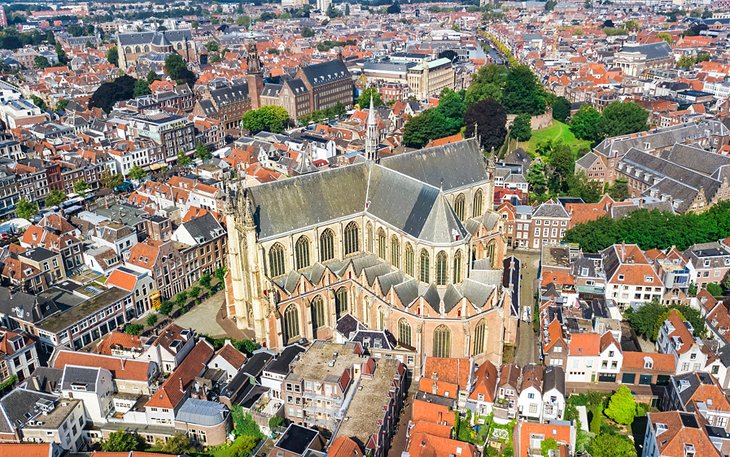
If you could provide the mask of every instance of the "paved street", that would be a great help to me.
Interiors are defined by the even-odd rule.
[[[521,320],[525,308],[532,308],[534,304],[535,281],[539,264],[539,253],[534,252],[516,251],[509,253],[520,259],[522,263],[521,275],[522,273],[520,296],[522,308],[520,315],[515,356],[515,363],[521,366],[531,363],[535,363],[539,362],[539,350],[537,336],[533,330],[532,322],[525,322]]]
[[[406,436],[408,423],[412,415],[412,405],[414,396],[418,389],[418,383],[411,381],[406,398],[407,405],[402,409],[397,430],[391,441],[391,446],[388,452],[388,457],[401,457],[402,452],[406,450]]]
[[[204,334],[214,337],[229,337],[233,339],[243,339],[247,337],[232,321],[224,318],[225,295],[222,290],[201,303],[193,308],[187,313],[177,318],[174,322],[183,327],[192,328],[199,334]]]

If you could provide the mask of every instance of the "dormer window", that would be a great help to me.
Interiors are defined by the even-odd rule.
[[[623,274],[619,274],[618,276],[618,280],[621,281],[625,280],[624,279],[624,275]]]
[[[653,283],[653,277],[649,275],[645,275],[645,282],[649,283]]]

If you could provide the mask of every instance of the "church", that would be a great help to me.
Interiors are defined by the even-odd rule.
[[[349,314],[370,329],[385,330],[394,343],[398,358],[417,371],[424,356],[473,358],[476,363],[487,359],[497,364],[501,363],[505,319],[509,317],[510,295],[503,285],[502,265],[505,254],[502,219],[490,209],[494,190],[494,161],[483,156],[477,137],[380,159],[369,153],[352,164],[244,189],[229,190],[226,212],[229,240],[229,273],[227,279],[227,312],[240,328],[253,330],[258,341],[275,350],[304,338],[335,340],[342,317]]]

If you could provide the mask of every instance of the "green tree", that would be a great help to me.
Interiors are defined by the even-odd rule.
[[[174,304],[170,301],[163,301],[160,306],[159,308],[159,312],[163,314],[168,316],[172,313],[174,306]]]
[[[65,52],[60,43],[56,43],[55,48],[56,53],[59,65],[65,66],[68,62],[68,58]]]
[[[102,83],[92,95],[88,103],[89,108],[97,107],[101,108],[108,114],[116,102],[130,99],[134,97],[134,93],[136,80],[128,75],[123,75],[110,82]]]
[[[421,148],[427,144],[430,140],[441,138],[454,134],[458,129],[451,128],[452,122],[436,109],[429,109],[409,119],[405,125],[403,139],[405,146],[413,148]]]
[[[107,52],[106,57],[108,62],[113,65],[118,67],[119,66],[118,59],[118,49],[116,46],[112,46]]]
[[[208,42],[207,42],[204,46],[207,51],[211,53],[218,52],[220,49],[218,42],[212,40]]]
[[[49,61],[45,56],[39,55],[34,58],[34,64],[35,68],[40,69],[44,69],[50,67],[51,65]]]
[[[619,201],[624,201],[630,197],[628,186],[628,181],[624,178],[617,178],[614,183],[609,189],[608,193],[614,200]]]
[[[530,186],[530,190],[537,195],[541,195],[545,193],[547,189],[547,179],[545,173],[545,166],[543,162],[539,160],[532,161],[532,163],[527,174],[526,179]]]
[[[640,28],[638,21],[634,20],[630,20],[625,23],[625,28],[630,31],[635,32],[639,30]]]
[[[376,87],[371,86],[362,91],[357,102],[361,109],[370,109],[370,104],[371,96],[375,107],[382,106],[383,102],[381,96]]]
[[[135,432],[128,432],[124,430],[121,430],[110,433],[107,439],[101,442],[101,447],[104,452],[119,452],[142,451],[146,448],[145,439]]]
[[[158,321],[158,315],[156,314],[151,314],[147,316],[146,321],[145,321],[147,326],[151,327],[155,326]]]
[[[192,86],[197,78],[194,73],[187,68],[187,64],[179,54],[172,53],[165,59],[164,68],[166,73],[173,79],[179,83],[183,83]]]
[[[154,70],[150,70],[147,74],[145,79],[146,79],[148,86],[152,84],[155,81],[160,80],[159,76]]]
[[[150,94],[151,92],[149,88],[149,85],[145,79],[136,79],[134,87],[134,97],[138,97]]]
[[[501,102],[508,113],[538,115],[545,112],[546,102],[546,98],[543,90],[536,77],[529,67],[521,65],[512,68],[507,76],[503,96]]]
[[[201,292],[201,288],[197,286],[192,286],[188,291],[188,295],[195,300],[199,297]]]
[[[300,33],[303,38],[311,38],[315,36],[315,33],[313,29],[305,26],[301,29]]]
[[[606,106],[603,111],[600,129],[603,137],[614,137],[639,132],[647,129],[648,112],[635,103],[626,101],[628,102],[613,102]]]
[[[73,187],[74,193],[81,194],[86,192],[90,187],[88,183],[83,180],[79,180],[74,183]]]
[[[690,55],[684,55],[678,59],[676,66],[679,68],[687,69],[695,65],[696,61],[694,57]]]
[[[17,203],[15,211],[18,217],[29,220],[39,212],[38,205],[22,197]]]
[[[225,278],[227,271],[226,267],[220,267],[215,270],[214,274],[215,276],[221,284],[223,284],[225,280]]]
[[[241,343],[241,347],[238,349],[250,356],[251,355],[252,355],[254,351],[259,350],[260,346],[256,341],[252,340],[243,340]]]
[[[126,325],[125,329],[125,333],[129,334],[130,335],[137,336],[144,330],[144,326],[140,324],[134,324],[130,323]]]
[[[719,284],[715,283],[709,283],[706,285],[706,289],[713,297],[718,297],[723,295],[723,289]]]
[[[67,195],[63,192],[59,190],[53,190],[49,191],[45,199],[45,203],[46,207],[51,207],[58,206],[67,200]]]
[[[114,189],[122,183],[124,179],[122,175],[111,171],[107,169],[102,172],[100,178],[100,184],[102,188],[110,189]]]
[[[491,99],[486,99],[473,104],[468,107],[464,116],[464,122],[466,126],[465,133],[466,137],[470,137],[474,136],[476,127],[480,140],[481,147],[486,151],[496,150],[502,146],[507,134],[506,122],[508,117],[505,110],[499,102]]]
[[[203,161],[211,160],[212,155],[209,149],[206,145],[201,142],[198,142],[195,149],[195,157]]]
[[[698,292],[698,286],[693,282],[691,282],[688,287],[688,293],[690,297],[696,297],[696,296]]]
[[[388,6],[386,10],[387,14],[400,14],[401,10],[400,4],[396,0],[394,3]]]
[[[129,179],[137,181],[137,180],[141,180],[147,177],[148,173],[138,165],[133,165],[129,170],[127,174],[129,178]]]
[[[598,405],[593,408],[592,413],[592,417],[590,423],[590,432],[596,434],[600,433],[602,418],[601,407],[602,406]]]
[[[482,84],[473,83],[467,90],[465,96],[465,101],[468,106],[478,102],[489,99],[499,101],[502,96],[502,89],[494,84],[486,83]]]
[[[601,198],[603,194],[602,187],[599,182],[590,180],[583,171],[568,177],[569,196],[578,197],[587,203],[597,203]]]
[[[350,7],[349,3],[346,3],[345,6],[344,14],[345,16],[349,16],[350,14]]]
[[[531,116],[528,114],[521,114],[516,117],[510,130],[510,136],[515,139],[519,141],[527,141],[531,138],[532,134],[531,127]]]
[[[185,152],[181,151],[180,151],[177,156],[177,160],[176,161],[177,165],[181,166],[182,167],[186,167],[192,164],[192,160]]]
[[[667,307],[655,301],[644,304],[637,309],[628,309],[625,316],[631,326],[637,334],[652,341],[656,341],[658,333],[664,319],[662,318],[666,315]]]
[[[55,111],[60,112],[61,112],[65,111],[69,103],[69,100],[65,99],[60,99],[56,104]]]
[[[544,439],[540,444],[541,454],[544,457],[550,457],[554,451],[558,449],[558,445],[557,441],[553,438]],[[547,0],[550,1],[556,1],[554,0]]]
[[[47,110],[47,108],[45,100],[34,94],[31,94],[31,101],[42,110]]]
[[[202,274],[200,279],[199,282],[201,286],[209,290],[211,289],[211,287],[212,275],[207,272]]]
[[[628,387],[622,385],[610,398],[605,414],[616,422],[623,425],[630,425],[633,421],[636,414],[636,402],[631,392]]]
[[[183,454],[187,455],[191,455],[197,451],[197,448],[188,435],[184,433],[178,432],[164,442],[158,440],[155,445],[155,449],[163,453],[170,454],[179,455]]]
[[[570,115],[571,103],[564,97],[557,97],[553,100],[552,107],[552,114],[553,118],[561,122],[565,122]]]
[[[242,122],[245,129],[252,133],[257,133],[263,131],[268,131],[274,133],[283,133],[290,120],[288,113],[285,109],[279,106],[273,106],[269,105],[253,110],[248,111],[243,115]]]
[[[636,449],[633,443],[628,439],[622,435],[602,433],[594,437],[588,445],[587,449],[592,457],[637,457]]]
[[[279,416],[275,416],[270,418],[268,424],[270,429],[273,430],[283,426],[286,423],[285,419]]]
[[[671,34],[665,32],[661,32],[656,35],[657,38],[661,39],[671,45],[673,42],[673,38]]]
[[[601,130],[600,130],[602,118],[601,114],[588,104],[583,104],[578,110],[571,120],[570,129],[577,138],[590,141],[596,143],[601,140]]]
[[[463,93],[454,91],[449,89],[444,89],[440,96],[438,105],[435,109],[438,111],[451,121],[449,122],[454,125],[449,127],[452,129],[462,128],[466,106]]]
[[[575,160],[571,148],[567,145],[561,143],[555,146],[548,159],[550,167],[548,186],[552,192],[556,194],[568,192],[570,180],[574,176],[575,170]]]

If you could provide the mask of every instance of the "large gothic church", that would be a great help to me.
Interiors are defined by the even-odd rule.
[[[370,329],[385,330],[395,345],[395,355],[414,369],[420,367],[423,356],[464,357],[501,362],[505,318],[509,316],[509,295],[502,285],[502,267],[505,250],[500,217],[490,210],[494,191],[493,162],[483,158],[476,137],[378,160],[359,159],[355,164],[230,192],[226,213],[229,237],[228,313],[240,327],[254,330],[257,340],[271,348],[278,348],[301,339],[336,339],[338,321],[348,313]]]

